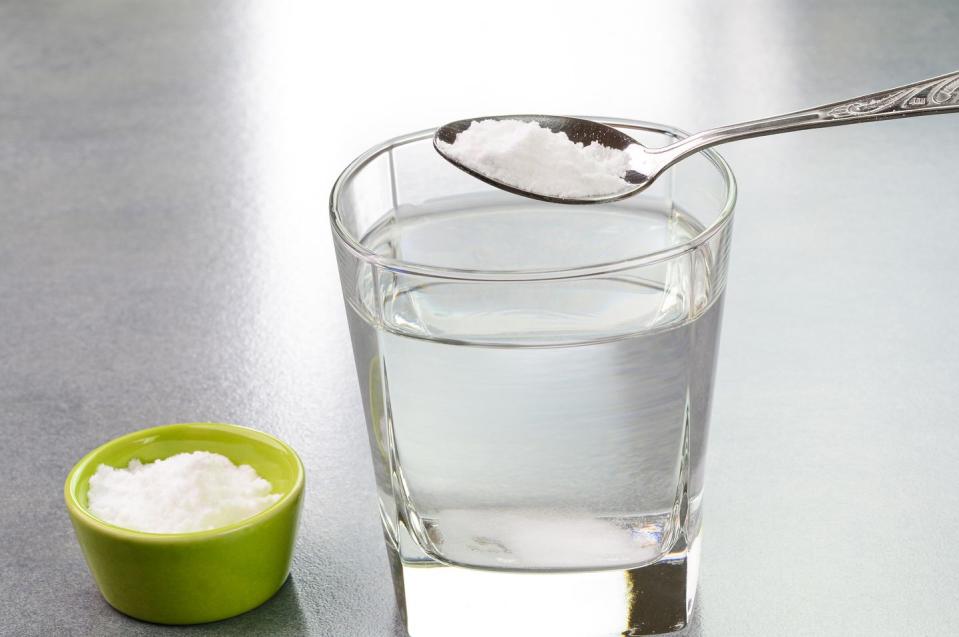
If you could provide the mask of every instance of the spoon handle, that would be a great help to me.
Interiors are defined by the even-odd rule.
[[[736,140],[798,130],[905,117],[954,112],[959,112],[959,71],[859,97],[791,113],[732,125],[700,132],[672,145],[651,151],[669,155],[670,164],[694,152],[716,145]]]

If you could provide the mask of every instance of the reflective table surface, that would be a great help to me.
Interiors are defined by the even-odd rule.
[[[594,113],[661,121],[694,130],[798,108],[953,70],[959,65],[959,5],[954,2],[676,2],[642,11],[638,3],[611,2],[588,28],[568,15],[579,3],[485,3],[483,11],[414,3],[153,2],[8,0],[0,5],[0,550],[0,635],[306,635],[377,637],[402,635],[378,523],[367,443],[327,221],[327,193],[338,171],[360,152],[386,138],[476,114],[504,112]],[[708,459],[704,556],[693,636],[845,635],[952,635],[959,620],[959,427],[959,349],[956,238],[959,234],[959,116],[939,116],[777,136],[719,148],[738,176],[740,189]],[[292,577],[275,599],[251,613],[217,624],[178,629],[139,623],[114,612],[100,597],[79,552],[62,500],[62,482],[74,462],[98,444],[130,430],[186,420],[236,422],[272,432],[296,447],[306,464],[308,493]],[[456,50],[439,50],[437,40],[455,36]],[[450,25],[469,19],[475,24],[454,34]]]

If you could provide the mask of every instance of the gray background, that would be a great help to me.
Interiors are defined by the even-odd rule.
[[[953,2],[773,2],[675,3],[486,3],[475,11],[453,4],[229,2],[7,2],[0,3],[0,633],[7,635],[262,634],[380,637],[401,634],[375,511],[372,478],[326,217],[326,196],[336,172],[354,156],[383,138],[476,114],[537,111],[638,117],[695,129],[802,107],[946,72],[959,67],[959,4]],[[724,148],[741,184],[715,401],[708,475],[705,547],[698,611],[689,635],[951,635],[958,619],[959,411],[959,297],[954,243],[959,227],[959,115],[808,132],[745,142]],[[308,494],[292,578],[276,598],[251,614],[205,627],[170,629],[127,620],[103,603],[86,569],[62,503],[62,480],[84,452],[123,432],[157,424],[201,420],[238,422],[276,433],[298,449],[308,468]],[[575,7],[594,9],[596,16],[574,17]]]

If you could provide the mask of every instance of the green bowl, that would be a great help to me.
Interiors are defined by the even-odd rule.
[[[289,574],[305,479],[303,466],[295,452],[276,438],[255,430],[234,425],[206,423],[166,425],[124,435],[101,446],[86,455],[71,470],[65,484],[65,501],[79,542],[92,575],[106,601],[117,610],[138,619],[163,624],[191,624],[222,620],[257,607],[275,594]],[[147,533],[116,527],[97,518],[86,509],[89,480],[100,464],[124,468],[132,458],[147,462],[198,449],[222,454],[236,464],[249,464],[283,496],[271,507],[245,520],[213,530],[174,534]]]

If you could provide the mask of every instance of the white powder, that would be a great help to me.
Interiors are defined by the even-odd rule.
[[[659,556],[658,536],[619,526],[612,520],[588,519],[557,511],[527,511],[522,514],[495,510],[484,510],[480,514],[476,510],[446,509],[437,515],[437,529],[443,538],[442,552],[450,560],[491,567],[527,566],[531,567],[570,568],[581,567],[585,562],[596,564],[652,560]]]
[[[89,481],[88,501],[89,509],[95,516],[109,523],[129,529],[154,533],[180,533],[207,530],[223,526],[245,519],[267,508],[280,498],[280,494],[271,494],[272,486],[249,465],[236,466],[227,458],[219,454],[202,451],[183,453],[145,464],[134,458],[127,468],[115,468],[101,464]]]
[[[453,143],[438,142],[445,154],[473,171],[495,180],[532,193],[554,197],[573,198],[607,195],[621,192],[632,187],[623,179],[630,163],[626,152],[604,146],[596,142],[586,145],[571,141],[565,133],[556,133],[534,122],[490,119],[472,122],[466,130],[458,134]]]

